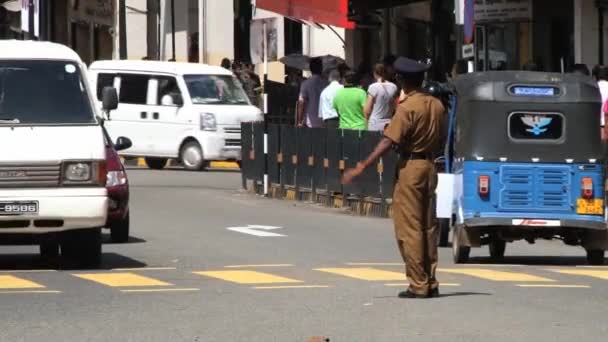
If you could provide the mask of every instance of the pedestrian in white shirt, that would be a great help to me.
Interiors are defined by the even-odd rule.
[[[324,127],[330,129],[339,129],[339,116],[333,105],[333,101],[336,94],[343,86],[340,82],[340,74],[338,70],[332,70],[329,74],[329,80],[330,84],[323,90],[320,96],[319,107],[319,117],[323,119]]]
[[[608,100],[608,68],[602,65],[598,71],[597,77],[598,79],[598,86],[601,94],[602,102],[602,108],[600,109],[601,117],[601,127],[605,127],[606,122],[605,115],[603,111],[603,107],[604,103]],[[607,140],[608,136],[604,133],[605,129],[602,129],[604,139]]]
[[[386,80],[385,67],[383,64],[377,64],[374,69],[374,75],[376,82],[369,86],[367,100],[364,110],[364,114],[368,122],[368,130],[373,131],[383,131],[385,127],[389,124],[394,113],[396,105],[396,101],[398,94],[398,87],[393,83]]]

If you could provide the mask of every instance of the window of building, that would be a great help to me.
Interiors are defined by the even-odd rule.
[[[148,82],[150,77],[145,75],[125,74],[121,74],[121,82],[119,100],[120,103],[133,104],[146,104],[147,96]]]

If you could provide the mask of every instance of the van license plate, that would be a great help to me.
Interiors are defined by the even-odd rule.
[[[0,215],[6,216],[17,215],[30,215],[38,213],[38,202],[34,201],[28,202],[0,202]]]
[[[604,204],[602,199],[586,199],[579,198],[577,201],[577,214],[588,215],[602,215],[604,212]]]

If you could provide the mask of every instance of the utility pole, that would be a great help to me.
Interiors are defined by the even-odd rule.
[[[123,60],[127,59],[128,54],[127,51],[127,47],[126,14],[126,0],[119,0],[119,19],[118,17],[119,23],[119,58]]]
[[[171,18],[172,38],[172,60],[176,62],[176,40],[175,29],[176,31],[175,22],[175,0],[171,0]]]
[[[147,40],[147,57],[150,59],[158,59],[159,44],[158,43],[158,22],[157,24],[158,16],[158,11],[160,10],[159,1],[157,0],[147,0],[147,9],[146,26],[147,32],[146,36]]]

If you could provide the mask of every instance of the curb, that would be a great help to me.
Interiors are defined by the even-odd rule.
[[[210,169],[239,169],[239,166],[237,162],[217,161],[210,161]],[[139,167],[148,168],[144,158],[130,158],[120,157],[122,162],[126,166]],[[180,163],[173,159],[169,159],[167,167],[179,167]]]

